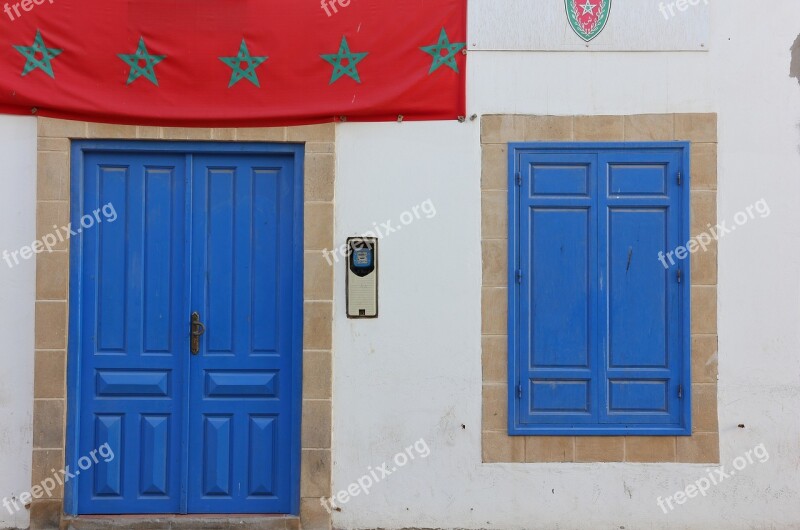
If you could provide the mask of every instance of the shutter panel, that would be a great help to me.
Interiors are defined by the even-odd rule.
[[[596,423],[598,419],[597,395],[596,336],[596,211],[594,195],[597,161],[596,154],[537,154],[523,156],[521,162],[520,212],[519,219],[521,281],[517,287],[520,293],[519,344],[519,419],[521,423],[566,425]]]
[[[600,400],[607,405],[601,410],[600,423],[680,425],[682,400],[678,397],[683,365],[681,321],[682,284],[678,282],[677,272],[680,267],[687,285],[689,280],[689,260],[667,269],[658,258],[659,252],[666,252],[686,243],[682,238],[682,196],[677,177],[682,170],[680,152],[675,150],[601,151],[599,160],[600,176],[598,240],[601,307],[599,313],[605,332],[602,337],[602,380]]]

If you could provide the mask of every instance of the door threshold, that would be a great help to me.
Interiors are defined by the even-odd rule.
[[[298,516],[291,515],[225,514],[196,514],[186,515],[164,514],[151,514],[147,515],[98,515],[62,516],[60,530],[300,530],[300,520]]]

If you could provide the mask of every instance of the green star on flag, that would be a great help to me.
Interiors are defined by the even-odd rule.
[[[449,38],[444,27],[441,30],[437,44],[419,48],[433,57],[433,61],[429,75],[445,64],[457,73],[459,72],[456,60],[456,54],[460,52],[466,45],[466,43],[450,43]]]
[[[368,54],[367,52],[361,53],[351,53],[345,36],[343,37],[337,54],[327,54],[321,55],[322,59],[329,63],[334,67],[331,79],[329,85],[334,83],[344,75],[347,75],[359,83],[361,82],[357,69],[357,64],[365,58]]]
[[[245,78],[256,86],[260,88],[260,84],[255,69],[269,58],[266,56],[251,56],[244,39],[243,38],[238,54],[233,57],[219,57],[220,60],[232,69],[232,73],[228,89]],[[242,68],[245,63],[247,68]]]
[[[118,57],[131,67],[130,72],[127,82],[128,86],[138,78],[143,76],[150,80],[154,85],[158,86],[158,82],[153,67],[166,58],[166,55],[151,55],[148,51],[143,37],[140,37],[139,45],[135,54],[118,54]]]
[[[26,58],[26,63],[23,69],[21,76],[25,76],[36,68],[39,68],[52,78],[54,78],[54,74],[51,63],[52,59],[61,54],[63,50],[52,48],[47,48],[38,29],[32,46],[13,45],[15,49]],[[37,59],[37,54],[41,54],[41,58]]]

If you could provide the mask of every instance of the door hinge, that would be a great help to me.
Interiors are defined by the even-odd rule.
[[[682,270],[680,269],[678,269],[676,274],[677,278],[677,283],[679,283],[679,285],[682,281]]]
[[[518,269],[515,272],[516,283],[519,284],[521,284],[523,275],[522,270]]]
[[[678,385],[678,398],[681,399],[683,398],[683,390],[682,385]]]
[[[516,172],[515,177],[515,181],[517,186],[522,186],[522,179],[521,174],[520,172]]]
[[[677,183],[679,186],[682,185],[682,174],[683,173],[679,172],[677,174]]]
[[[520,384],[519,383],[516,387],[517,398],[521,399],[522,397],[522,385]]]

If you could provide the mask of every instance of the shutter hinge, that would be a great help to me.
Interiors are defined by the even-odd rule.
[[[677,183],[679,186],[682,185],[682,174],[683,173],[679,172],[677,174]]]
[[[521,384],[517,384],[516,388],[517,398],[522,398],[522,386]]]
[[[521,285],[522,281],[523,274],[521,269],[517,269],[515,272],[516,283]]]
[[[678,398],[681,399],[683,398],[683,390],[682,385],[678,385]]]
[[[522,179],[521,174],[520,172],[516,172],[515,177],[515,181],[517,186],[522,186]]]
[[[683,270],[679,269],[677,271],[677,282],[680,284],[682,281],[682,271]]]

